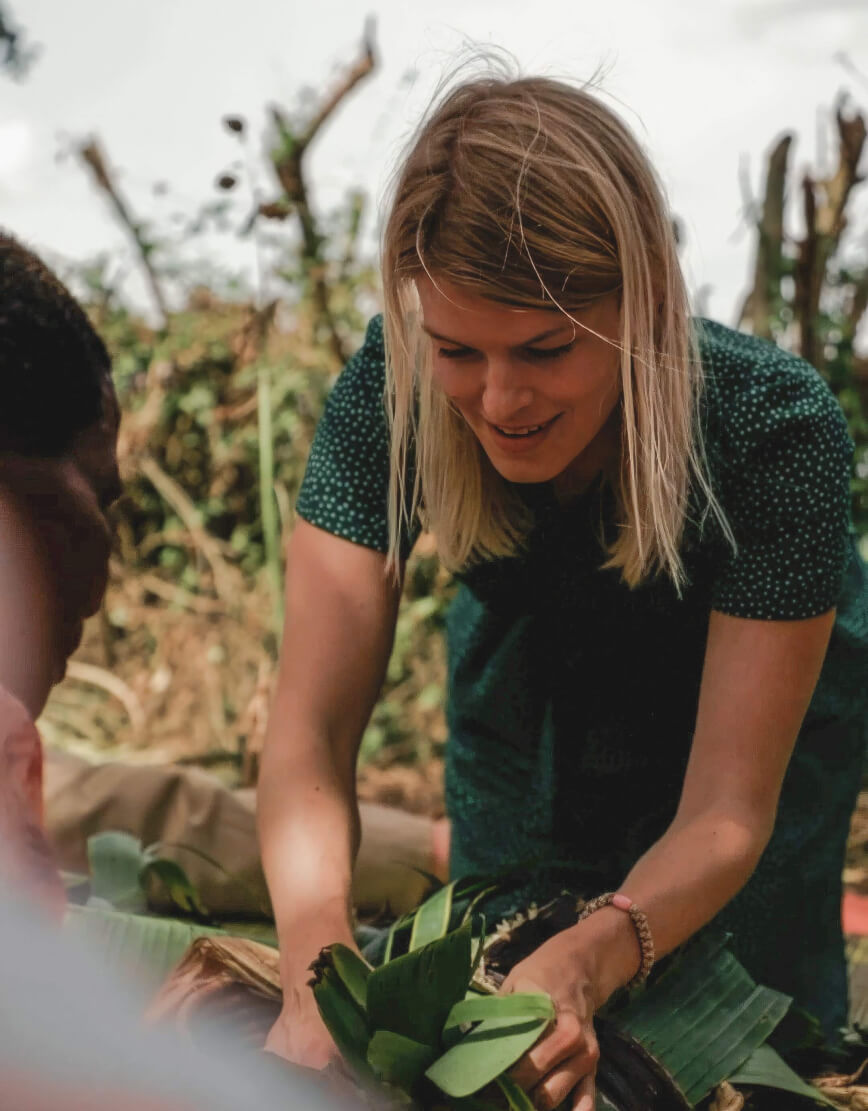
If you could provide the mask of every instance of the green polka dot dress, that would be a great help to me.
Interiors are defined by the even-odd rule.
[[[838,609],[829,651],[785,779],[774,835],[752,879],[713,923],[732,932],[735,950],[757,979],[792,995],[820,1018],[830,1033],[846,1019],[846,978],[840,923],[840,874],[850,815],[860,786],[868,695],[868,593],[848,518],[852,446],[838,404],[815,369],[770,344],[703,321],[699,340],[708,382],[704,404],[708,458],[716,491],[737,541],[736,552],[696,507],[686,529],[682,554],[690,581],[681,598],[663,577],[629,591],[614,571],[603,571],[600,533],[614,528],[612,493],[600,482],[567,507],[557,505],[547,485],[515,487],[533,510],[535,524],[525,554],[480,565],[463,575],[448,616],[449,674],[446,791],[453,832],[452,875],[496,871],[516,862],[535,861],[513,903],[544,897],[566,883],[589,896],[616,887],[636,860],[667,828],[677,807],[694,726],[710,610],[759,620],[796,620]],[[381,319],[372,320],[363,346],[334,386],[315,440],[298,503],[299,515],[320,528],[382,552],[387,548],[388,431],[383,407],[384,363]]]

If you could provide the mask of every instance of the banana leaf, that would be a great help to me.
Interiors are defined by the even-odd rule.
[[[146,860],[139,877],[140,882],[145,891],[152,876],[163,885],[171,900],[182,912],[196,915],[204,919],[208,919],[208,912],[202,902],[197,889],[191,882],[183,868],[173,860],[160,858]]]
[[[320,967],[313,990],[318,1009],[343,1058],[353,1071],[361,1084],[368,1085],[376,1083],[377,1078],[368,1061],[367,1056],[371,1035],[364,1011],[358,1005],[332,966],[325,964]]]
[[[663,1065],[638,1042],[599,1015],[594,1022],[600,1051],[596,1078],[598,1111],[690,1111],[690,1104]]]
[[[469,983],[471,964],[471,929],[469,923],[459,929],[423,947],[396,958],[374,970],[367,980],[367,1010],[371,1030],[388,1030],[426,1045],[438,1046],[444,1024],[454,1004],[463,999]]]
[[[218,928],[225,932],[227,936],[244,938],[277,949],[278,943],[276,928],[273,921],[250,919],[234,919],[220,917]]]
[[[550,997],[543,993],[517,992],[505,995],[484,995],[472,994],[452,1007],[443,1028],[444,1032],[462,1024],[483,1021],[493,1018],[544,1019],[551,1021],[555,1016],[555,1010]]]
[[[506,1099],[509,1111],[535,1111],[533,1103],[525,1091],[513,1080],[509,1076],[505,1075],[497,1078],[497,1084]]]
[[[455,883],[453,882],[440,888],[419,907],[414,917],[409,944],[409,951],[413,951],[441,938],[448,932],[452,909],[452,899]]]
[[[155,990],[160,986],[168,973],[183,956],[194,939],[205,936],[224,936],[226,931],[174,919],[134,914],[100,907],[86,907],[68,906],[64,927],[71,933],[80,937],[89,945],[96,947],[106,965],[127,971],[129,975],[148,987]]]
[[[775,1088],[827,1106],[836,1106],[820,1090],[807,1083],[792,1070],[771,1046],[763,1045],[756,1048],[751,1055],[736,1072],[729,1076],[729,1083],[735,1086],[755,1086]]]
[[[509,1068],[537,1041],[549,1022],[547,1018],[530,1018],[503,1017],[486,1020],[475,1027],[427,1069],[426,1076],[446,1094],[458,1098],[472,1095],[496,1079]]]
[[[791,1000],[786,996],[756,984],[719,938],[707,938],[690,946],[662,977],[620,1012],[611,1014],[613,1024],[631,1036],[664,1067],[693,1107],[722,1081],[730,1078],[764,1042],[786,1013]]]
[[[437,886],[437,890],[416,908],[398,918],[389,928],[383,956],[377,963],[384,963],[405,952],[443,936],[452,928],[456,928],[470,918],[480,902],[501,888],[502,881],[518,870],[511,868],[499,874],[487,877],[473,876],[462,877],[449,884]],[[431,877],[434,882],[440,884],[435,877]]]
[[[367,982],[372,970],[370,965],[353,950],[342,944],[337,943],[329,947],[329,953],[332,966],[351,997],[362,1012],[367,1010]]]
[[[367,1053],[367,1059],[379,1079],[386,1083],[396,1086],[407,1092],[411,1091],[438,1054],[438,1048],[420,1043],[388,1030],[379,1030],[372,1036]]]
[[[130,834],[118,830],[93,835],[88,839],[87,848],[91,880],[91,895],[119,909],[134,911],[144,911],[146,904],[145,892],[140,881],[140,873],[146,861],[141,841]]]
[[[141,913],[147,909],[147,897],[150,884],[155,881],[162,885],[174,905],[181,911],[207,920],[208,912],[183,867],[176,862],[159,855],[159,845],[144,847],[141,840],[124,831],[108,831],[89,836],[87,846],[90,874],[91,898],[99,905],[107,904],[119,910]]]

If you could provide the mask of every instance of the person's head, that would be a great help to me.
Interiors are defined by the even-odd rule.
[[[690,332],[686,290],[678,262],[671,219],[653,169],[626,125],[591,92],[549,79],[487,77],[462,84],[446,95],[420,129],[397,176],[383,247],[388,395],[393,434],[390,519],[395,560],[403,508],[420,509],[446,563],[455,568],[518,550],[530,524],[528,512],[513,483],[552,482],[567,496],[603,470],[610,474],[619,505],[620,531],[610,550],[610,561],[632,586],[657,569],[681,580],[679,549],[691,474],[702,471],[695,416],[701,373]],[[405,492],[401,480],[411,451],[416,457],[416,489]]]
[[[78,642],[82,620],[96,609],[105,589],[111,536],[105,512],[121,491],[116,456],[119,415],[107,349],[74,297],[34,253],[7,234],[0,232],[0,386],[4,398],[0,419],[0,507],[3,521],[12,530],[32,529],[47,572],[41,576],[52,593],[54,677],[60,676],[66,657]],[[15,535],[6,539],[14,546]]]
[[[117,407],[110,380],[110,359],[104,344],[78,302],[54,274],[31,250],[0,230],[0,379],[3,385],[4,404],[0,418],[0,453],[12,452],[27,457],[57,458],[71,451],[77,437],[99,424],[105,414],[117,421]]]

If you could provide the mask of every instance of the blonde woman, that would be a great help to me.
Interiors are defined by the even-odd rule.
[[[453,877],[536,859],[522,897],[542,897],[563,882],[604,904],[518,965],[506,987],[534,986],[553,995],[559,1021],[519,1065],[517,1076],[539,1107],[592,1108],[595,1062],[594,1011],[614,992],[709,923],[732,931],[735,951],[756,978],[794,996],[832,1032],[847,1019],[845,968],[839,915],[841,862],[865,744],[866,591],[849,524],[850,440],[837,402],[813,368],[769,344],[690,317],[669,216],[654,173],[629,129],[594,94],[547,79],[469,81],[445,96],[422,127],[398,175],[382,251],[385,310],[335,386],[311,453],[289,557],[286,638],[259,794],[264,862],[278,919],[286,1003],[268,1047],[307,1064],[322,1064],[335,1052],[314,1012],[305,969],[321,944],[352,938],[347,903],[358,825],[353,776],[358,743],[381,683],[393,636],[402,569],[420,527],[430,529],[460,584],[449,618],[447,791]],[[555,860],[577,862],[568,876],[545,870]]]

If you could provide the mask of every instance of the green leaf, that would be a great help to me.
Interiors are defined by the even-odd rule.
[[[485,1021],[473,1029],[428,1068],[425,1075],[447,1095],[458,1098],[473,1094],[495,1079],[512,1066],[538,1039],[548,1025],[548,1019],[534,1019],[498,1018]]]
[[[477,947],[472,959],[470,977],[472,981],[481,965],[485,951],[486,935],[486,920],[484,915],[480,915],[479,932],[477,940]],[[471,921],[465,917],[464,921]]]
[[[367,1008],[367,983],[372,970],[370,965],[355,951],[340,943],[336,943],[328,947],[332,966],[349,994],[363,1013]]]
[[[471,897],[462,919],[462,923],[467,920],[471,919],[477,908],[487,897],[497,891],[499,886],[496,882],[482,887],[476,894]]]
[[[122,831],[109,831],[88,837],[87,848],[91,877],[92,897],[104,900],[115,907],[131,910],[143,910],[145,906],[145,896],[140,880],[140,873],[147,860],[140,839]]]
[[[504,995],[478,995],[460,1001],[453,1006],[445,1023],[444,1030],[469,1022],[483,1021],[494,1018],[529,1019],[545,1019],[549,1021],[555,1017],[554,1006],[550,997],[546,994],[529,992]]]
[[[368,978],[367,991],[368,1017],[373,1030],[390,1030],[424,1044],[439,1045],[443,1026],[453,1005],[463,998],[469,982],[471,958],[470,923],[438,940],[395,959],[374,970]]]
[[[378,1030],[374,1034],[368,1047],[367,1056],[368,1062],[380,1080],[410,1092],[430,1064],[437,1058],[438,1051],[437,1047],[420,1043],[388,1030]]]
[[[323,970],[319,982],[314,985],[313,990],[316,1003],[322,1018],[344,1060],[362,1082],[371,1082],[376,1079],[367,1059],[367,1052],[370,1039],[370,1032],[363,1013],[352,998],[333,968],[326,966]]]
[[[413,951],[443,937],[448,932],[452,906],[452,898],[455,885],[454,882],[442,887],[420,905],[416,910],[409,943],[409,951]]]
[[[730,951],[722,947],[719,939],[709,938],[690,946],[653,986],[630,1002],[625,1009],[611,1016],[616,1025],[634,1038],[668,1071],[691,1105],[696,1104],[721,1081],[727,1079],[764,1042],[786,1013],[790,1000],[786,996],[756,984]]]
[[[414,913],[401,916],[393,922],[388,931],[386,945],[381,963],[385,964],[392,960],[392,953],[397,935],[400,931],[406,928],[413,921]]]
[[[807,1083],[794,1072],[771,1046],[761,1044],[736,1072],[732,1073],[727,1079],[731,1084],[770,1087],[804,1097],[829,1106],[836,1106],[820,1090]]]
[[[497,1077],[496,1082],[505,1096],[510,1111],[535,1111],[534,1105],[525,1091],[508,1075]]]
[[[219,928],[229,936],[243,938],[258,942],[274,949],[278,949],[278,940],[275,926],[272,922],[260,921],[253,919],[229,919],[221,917],[219,921]]]
[[[391,960],[396,944],[401,945],[405,932],[413,930],[418,913],[439,895],[444,900],[450,900],[450,919],[455,913],[456,909],[467,902],[460,924],[472,915],[479,902],[499,888],[500,882],[493,882],[491,877],[484,878],[471,876],[461,878],[448,885],[451,893],[447,896],[442,894],[444,887],[437,878],[432,876],[432,880],[438,885],[434,893],[422,906],[398,918],[389,929],[382,964]],[[432,935],[428,940],[434,940],[436,936],[441,936],[447,927],[439,926],[432,929]],[[434,908],[428,908],[425,915],[430,912],[433,920],[438,922],[438,914],[434,914]],[[518,869],[505,870],[504,875],[510,874]],[[414,871],[427,875],[424,871],[414,867]]]
[[[245,891],[251,898],[251,902],[258,906],[265,918],[272,918],[272,910],[267,898],[263,899],[259,892],[239,873],[228,870],[215,858],[197,846],[179,842],[158,841],[148,846],[145,851],[149,859],[164,859],[165,850],[188,853],[212,867],[230,882]]]
[[[183,912],[197,915],[202,918],[208,918],[208,912],[201,900],[198,890],[190,880],[183,868],[174,861],[164,858],[149,860],[140,871],[140,884],[147,890],[145,886],[152,876],[162,884],[172,901]]]
[[[65,890],[69,891],[86,886],[90,887],[90,877],[86,874],[62,870],[59,873]]]
[[[225,931],[191,924],[174,919],[133,914],[102,908],[68,906],[63,928],[96,948],[103,962],[111,969],[124,970],[133,978],[153,989],[160,986],[168,973],[178,962],[195,939],[204,936],[225,936]]]

